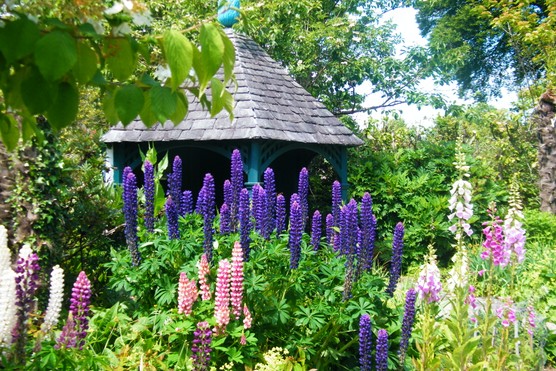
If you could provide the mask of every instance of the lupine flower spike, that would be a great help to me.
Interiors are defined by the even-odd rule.
[[[207,321],[198,322],[196,331],[194,333],[194,337],[192,349],[193,369],[195,371],[207,371],[209,370],[212,336],[212,331]]]
[[[240,237],[240,244],[243,251],[244,261],[248,261],[250,253],[250,241],[251,243],[250,235],[252,228],[250,209],[249,203],[250,201],[249,193],[247,189],[243,188],[240,193],[239,206]]]
[[[388,371],[388,334],[386,330],[380,329],[377,336],[376,355],[376,371]]]
[[[217,272],[217,276],[215,298],[215,315],[217,327],[215,331],[220,332],[230,322],[230,312],[229,308],[230,302],[230,285],[231,267],[230,263],[227,259],[219,260],[219,266]]]
[[[243,313],[244,317],[243,324],[245,330],[251,328],[252,324],[252,317],[250,312],[246,304],[244,304],[243,309]]]
[[[308,216],[308,202],[309,180],[309,175],[308,171],[305,167],[300,170],[298,185],[298,193],[300,200],[300,205],[302,213],[302,220],[303,230],[305,227]]]
[[[394,231],[393,240],[392,251],[392,255],[390,267],[390,278],[389,285],[386,291],[388,294],[393,295],[394,292],[401,274],[402,262],[403,248],[404,226],[400,221],[396,226]]]
[[[138,249],[137,223],[137,210],[138,206],[137,201],[137,193],[136,178],[130,167],[125,167],[124,172],[123,199],[124,203],[125,233],[126,240],[132,259],[132,266],[138,266],[142,260]]]
[[[185,272],[181,272],[180,275],[178,287],[178,313],[188,316],[192,313],[192,308],[195,301],[197,300],[199,292],[195,280],[189,280]]]
[[[65,325],[60,336],[57,341],[56,348],[83,348],[88,327],[89,318],[89,309],[91,294],[91,284],[84,271],[81,271],[72,289],[72,293],[70,301],[70,311]]]
[[[62,307],[64,283],[64,270],[57,265],[52,268],[50,283],[50,294],[47,309],[41,329],[44,333],[48,333],[57,325]]]
[[[145,228],[148,232],[152,233],[154,230],[154,213],[155,191],[154,170],[153,166],[149,160],[145,160],[144,165],[144,184],[145,206],[145,213],[144,218]]]
[[[8,237],[6,228],[0,224],[0,292],[2,293],[0,296],[0,347],[9,345],[12,341],[12,334],[11,332],[16,323],[16,313],[17,309],[16,304],[16,283],[15,278],[16,274],[11,267],[11,254],[8,245]]]
[[[289,237],[290,259],[290,269],[298,269],[299,263],[301,252],[301,244],[303,229],[302,212],[301,207],[298,201],[292,201],[290,209],[290,226]],[[295,199],[294,195],[292,195],[292,200]]]
[[[182,194],[180,205],[180,215],[183,216],[190,214],[193,212],[193,195],[191,191],[189,190],[185,190]]]
[[[169,239],[180,239],[180,234],[178,220],[179,216],[177,207],[171,196],[169,196],[166,202],[165,208],[167,217],[168,235]]]
[[[402,333],[398,352],[400,365],[404,365],[405,357],[411,336],[414,321],[415,317],[415,305],[417,292],[414,288],[410,288],[406,294],[405,309],[403,318],[402,323]]]
[[[179,156],[175,156],[173,161],[172,172],[168,177],[168,195],[172,197],[178,211],[180,210],[180,206],[182,193],[181,189],[182,185],[182,161]]]
[[[322,217],[319,211],[317,210],[316,210],[313,215],[311,229],[311,245],[316,252],[319,248],[322,231]]]
[[[274,172],[272,168],[267,168],[263,174],[264,182],[264,189],[266,190],[267,202],[267,221],[270,229],[269,234],[274,229],[276,216],[276,194],[275,177]]]
[[[360,317],[359,330],[359,362],[361,371],[371,371],[371,359],[372,343],[371,322],[369,314],[364,314]]]
[[[211,296],[210,288],[208,284],[207,277],[210,273],[210,269],[208,261],[205,254],[202,254],[201,258],[197,265],[198,269],[198,276],[200,288],[201,297],[203,301],[210,300]]]
[[[360,220],[361,218],[361,235],[359,259],[358,265],[359,271],[367,271],[371,269],[374,252],[374,248],[376,235],[376,219],[372,211],[372,199],[370,194],[366,192],[363,197],[361,203]]]
[[[220,233],[223,235],[229,234],[231,231],[230,222],[231,224],[230,216],[231,218],[230,209],[226,203],[223,203],[220,209]]]
[[[202,191],[203,198],[201,205],[201,214],[203,217],[204,245],[204,251],[209,262],[212,260],[213,234],[214,233],[213,226],[215,215],[215,188],[213,176],[209,172],[204,176]]]
[[[230,291],[232,311],[237,321],[240,317],[242,312],[243,292],[243,282],[244,278],[243,273],[243,252],[240,243],[236,241],[233,248],[232,252],[231,275],[231,284]]]
[[[231,227],[233,233],[237,230],[239,221],[239,212],[240,194],[243,188],[243,164],[240,151],[236,149],[232,152],[231,159],[231,175],[230,179],[231,185],[231,204],[229,205],[231,210]]]
[[[279,194],[276,199],[276,233],[278,237],[282,232],[286,231],[286,202],[285,197],[281,194]]]
[[[326,217],[326,237],[328,245],[333,243],[334,229],[334,220],[332,214],[328,213]]]
[[[340,223],[340,207],[342,202],[341,185],[338,181],[334,181],[333,185],[332,186],[332,213],[334,220],[334,226],[339,227]]]

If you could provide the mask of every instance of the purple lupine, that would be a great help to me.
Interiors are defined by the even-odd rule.
[[[168,175],[168,193],[172,198],[173,202],[176,204],[176,208],[179,212],[180,206],[182,191],[181,192],[182,182],[182,161],[179,156],[175,156],[174,161],[173,159],[172,173]]]
[[[281,194],[279,194],[276,198],[276,235],[279,236],[282,232],[286,230],[286,204],[285,197]]]
[[[268,217],[268,210],[267,197],[266,190],[262,186],[259,190],[259,195],[257,209],[257,217],[256,219],[259,225],[259,232],[264,239],[267,240],[270,238],[270,229]]]
[[[399,279],[401,274],[402,265],[403,243],[404,231],[404,227],[402,223],[398,222],[395,228],[393,236],[392,253],[390,268],[390,279],[388,287],[386,292],[392,296],[396,288]]]
[[[229,204],[231,212],[231,220],[232,232],[235,232],[237,230],[239,221],[239,206],[240,194],[242,190],[243,186],[243,164],[240,151],[236,149],[232,151],[231,160],[231,174],[230,178],[231,186],[231,203]]]
[[[352,199],[349,203],[342,208],[340,222],[340,233],[339,237],[340,243],[340,253],[346,256],[344,288],[343,299],[348,300],[351,296],[351,289],[355,278],[355,259],[357,251],[358,234],[357,231],[358,227],[357,225],[358,219],[357,202]]]
[[[255,223],[254,227],[256,231],[260,231],[260,219],[258,213],[258,207],[260,203],[259,200],[259,195],[262,188],[257,182],[256,184],[254,184],[251,190],[251,213],[254,219],[255,219]]]
[[[309,209],[308,204],[309,180],[309,174],[307,168],[303,167],[299,173],[298,188],[298,194],[300,199],[300,203],[302,214],[302,221],[303,229],[305,229],[306,221],[307,223]]]
[[[376,219],[372,212],[372,199],[369,193],[367,191],[363,197],[361,203],[360,217],[361,231],[361,235],[359,247],[358,273],[365,271],[371,270],[373,257],[376,234]]]
[[[334,181],[332,187],[332,213],[334,220],[334,226],[338,227],[340,224],[340,209],[342,201],[341,185],[338,181]]]
[[[200,215],[202,215],[203,204],[202,206],[202,204],[204,200],[204,193],[205,191],[203,187],[201,187],[198,194],[195,208],[195,212]]]
[[[275,177],[273,169],[269,167],[265,171],[263,175],[264,183],[264,189],[266,190],[267,202],[267,215],[268,227],[270,230],[268,233],[270,234],[274,228],[275,224],[276,212],[276,192]]]
[[[56,340],[55,349],[66,348],[77,348],[77,332],[74,319],[73,320],[73,316],[70,312],[65,324],[63,327],[61,332],[59,336]]]
[[[247,189],[243,188],[240,193],[239,204],[239,209],[240,237],[240,243],[243,251],[244,257],[244,261],[248,261],[250,253],[250,241],[251,243],[250,235],[252,228],[251,216],[250,211],[250,200],[249,193]]]
[[[312,219],[311,232],[311,245],[316,252],[319,248],[322,232],[322,217],[319,211],[317,210],[316,210],[313,215]]]
[[[329,213],[326,217],[326,235],[327,243],[329,244],[333,243],[334,229],[334,222],[333,215]]]
[[[191,368],[195,371],[208,371],[210,368],[210,359],[212,336],[212,331],[208,322],[204,321],[198,323],[194,334],[192,349],[193,368]]]
[[[208,173],[204,176],[202,191],[203,199],[201,202],[201,214],[203,217],[204,245],[204,251],[209,262],[212,260],[213,230],[213,224],[215,216],[215,190],[214,179],[210,173]]]
[[[415,305],[417,293],[414,288],[410,288],[406,294],[405,309],[403,318],[402,323],[402,333],[398,352],[400,365],[404,365],[405,361],[405,357],[407,350],[412,331],[414,321],[415,317]]]
[[[155,192],[154,170],[153,166],[151,162],[145,159],[144,166],[144,184],[145,206],[145,212],[144,219],[145,229],[150,233],[154,232],[154,214]]]
[[[166,203],[165,208],[167,219],[168,237],[171,239],[180,239],[180,234],[178,222],[178,216],[179,218],[177,207],[171,196],[168,196]]]
[[[232,192],[232,187],[231,183],[229,179],[227,179],[224,181],[223,188],[223,202],[227,204],[229,206],[231,205],[233,201]]]
[[[388,371],[388,334],[386,330],[380,329],[377,334],[376,355],[376,371]]]
[[[372,343],[371,320],[369,314],[364,314],[360,317],[359,330],[359,355],[360,371],[370,371],[372,362],[371,354],[372,350]]]
[[[230,229],[230,209],[226,203],[223,203],[220,209],[220,233],[224,235],[229,234],[231,230]]]
[[[183,216],[190,214],[193,212],[193,195],[191,191],[189,190],[185,190],[182,194],[181,200],[180,203],[180,215]]]
[[[298,201],[292,195],[291,199],[290,214],[289,243],[290,253],[290,269],[298,269],[299,263],[301,252],[301,245],[303,229],[302,216],[302,212],[301,207]]]
[[[39,279],[38,274],[40,267],[38,261],[38,255],[32,251],[28,244],[21,248],[16,264],[15,274],[16,292],[16,324],[12,331],[12,342],[15,343],[15,350],[14,354],[16,358],[16,363],[23,364],[25,360],[25,348],[27,337],[28,320],[32,307],[33,299],[38,286]]]
[[[138,266],[142,260],[138,248],[137,223],[137,210],[138,206],[137,195],[136,177],[129,167],[123,170],[127,177],[124,180],[124,187],[123,198],[124,204],[125,234],[126,242],[130,251],[133,266]]]
[[[81,270],[73,286],[70,302],[70,313],[72,314],[75,325],[77,336],[77,348],[82,349],[84,344],[89,322],[89,316],[90,308],[89,308],[91,296],[91,284],[85,272]]]

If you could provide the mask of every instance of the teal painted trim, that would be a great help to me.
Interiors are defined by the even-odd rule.
[[[248,164],[247,175],[248,175],[246,185],[249,190],[251,189],[254,184],[259,183],[260,179],[261,159],[261,147],[259,142],[253,142],[250,144],[249,155],[247,159]]]

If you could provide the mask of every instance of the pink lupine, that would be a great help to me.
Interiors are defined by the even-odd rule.
[[[180,275],[178,289],[178,313],[182,313],[186,315],[186,316],[191,314],[193,305],[199,295],[195,279],[190,281],[185,272],[181,272]]]
[[[230,300],[230,283],[231,267],[230,262],[226,259],[224,259],[219,262],[219,266],[217,271],[217,275],[215,299],[215,315],[218,329],[224,328],[229,323],[230,317],[230,312],[229,308]]]
[[[240,318],[242,310],[243,292],[243,282],[244,278],[243,273],[243,251],[239,242],[236,241],[233,248],[232,252],[231,275],[231,286],[230,290],[231,302],[232,310],[236,320]]]
[[[210,272],[210,269],[206,255],[207,254],[202,254],[201,258],[197,265],[198,269],[198,276],[200,288],[201,297],[203,301],[210,300],[211,296],[210,288],[208,284],[207,277]]]
[[[246,304],[245,303],[243,309],[244,319],[243,321],[244,329],[247,329],[251,328],[252,324],[252,317],[250,312]]]

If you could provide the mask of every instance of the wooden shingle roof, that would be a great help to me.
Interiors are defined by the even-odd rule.
[[[211,118],[209,112],[195,99],[190,101],[188,114],[182,122],[176,125],[169,121],[163,124],[158,123],[148,128],[138,119],[124,127],[121,123],[113,127],[101,138],[106,143],[129,142],[233,140],[250,139],[280,140],[292,142],[318,144],[333,144],[347,146],[357,146],[363,143],[317,100],[289,76],[286,70],[251,39],[227,28],[225,31],[236,49],[236,60],[234,71],[237,81],[237,90],[232,92],[234,99],[234,118],[232,122],[224,111]]]

